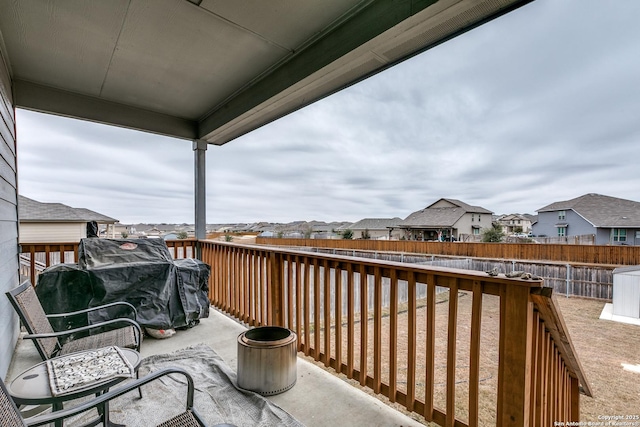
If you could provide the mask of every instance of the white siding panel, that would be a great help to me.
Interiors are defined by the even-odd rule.
[[[20,223],[20,243],[56,243],[79,242],[81,238],[86,237],[86,223]]]

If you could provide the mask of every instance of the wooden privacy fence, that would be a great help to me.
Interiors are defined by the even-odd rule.
[[[338,255],[354,256],[389,261],[393,261],[480,271],[488,271],[495,268],[501,273],[507,273],[517,271],[523,271],[542,278],[545,282],[545,286],[554,288],[555,292],[569,296],[577,296],[597,299],[612,300],[613,294],[613,271],[616,266],[591,264],[565,263],[545,261],[517,260],[459,257],[430,254],[366,251],[362,250],[309,247],[297,247],[294,249]]]
[[[209,292],[212,304],[249,325],[282,325],[296,332],[300,351],[364,386],[443,426],[475,426],[489,423],[501,426],[551,425],[555,422],[579,421],[579,388],[592,395],[551,290],[538,281],[489,276],[479,272],[218,242],[202,241],[202,260],[213,266]],[[409,295],[405,304],[399,301],[398,296],[404,289]],[[436,293],[437,287],[444,288],[446,292]],[[422,288],[426,297],[417,298]]]
[[[462,257],[501,259],[533,260],[590,264],[620,265],[640,265],[640,246],[571,245],[557,244],[513,243],[424,242],[418,241],[368,240],[297,239],[291,238],[265,238],[257,237],[256,244],[280,246],[305,246],[323,248],[348,249],[387,252],[397,252],[446,255]]]

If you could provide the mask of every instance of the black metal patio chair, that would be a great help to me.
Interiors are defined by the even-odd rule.
[[[163,376],[171,374],[180,374],[185,376],[187,380],[187,389],[186,410],[180,414],[162,423],[156,427],[206,427],[205,423],[193,407],[194,395],[194,385],[192,377],[184,370],[177,368],[168,368],[148,375],[143,378],[133,381],[99,396],[92,400],[71,408],[25,419],[21,415],[17,407],[11,398],[3,381],[0,381],[0,418],[3,427],[32,427],[50,424],[85,412],[94,408],[98,408],[105,403],[130,391]],[[235,427],[229,424],[218,424],[217,427]]]
[[[18,314],[28,334],[23,337],[33,341],[43,361],[57,356],[79,351],[111,346],[115,346],[139,350],[142,339],[142,331],[136,320],[136,308],[128,302],[118,302],[69,313],[53,314],[46,314],[30,281],[26,280],[22,285],[5,293]],[[49,319],[82,315],[98,310],[103,310],[117,306],[126,307],[131,318],[123,317],[63,331],[54,331]],[[90,335],[77,337],[81,334]]]

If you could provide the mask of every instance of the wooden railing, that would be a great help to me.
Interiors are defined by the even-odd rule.
[[[50,266],[61,263],[77,263],[79,242],[70,242],[66,243],[21,243],[20,266],[20,275],[24,278],[29,278],[32,284],[37,284],[37,277],[41,271]],[[174,259],[196,257],[197,239],[184,239],[182,240],[169,240],[165,241]]]
[[[579,421],[579,390],[590,396],[591,392],[552,292],[538,281],[491,276],[485,273],[359,258],[211,241],[180,240],[166,242],[177,259],[199,252],[201,259],[211,266],[209,297],[213,305],[251,326],[280,325],[290,328],[297,334],[299,351],[375,392],[442,426],[474,426],[492,424],[499,426],[551,425],[555,422]],[[58,244],[22,244],[23,254],[29,261],[28,271],[34,283],[37,262],[50,266],[62,260],[77,262],[77,243]]]
[[[323,248],[350,249],[359,250],[446,255],[460,257],[524,260],[533,260],[572,263],[610,265],[640,265],[640,246],[627,246],[548,244],[520,243],[479,243],[457,242],[437,242],[378,240],[352,240],[273,238],[259,238],[255,239],[257,244],[280,246],[305,246]]]
[[[555,422],[579,421],[579,386],[587,395],[591,392],[550,289],[543,287],[541,281],[495,277],[483,273],[272,248],[203,241],[201,245],[203,260],[212,266],[210,297],[212,304],[249,325],[283,325],[296,332],[300,351],[364,386],[443,426],[475,426],[489,423],[501,426],[551,425]],[[415,297],[426,288],[426,298]],[[446,291],[437,293],[437,287]]]

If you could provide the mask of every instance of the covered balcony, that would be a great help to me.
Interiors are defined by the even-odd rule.
[[[544,287],[541,280],[499,277],[485,273],[315,253],[255,245],[240,245],[226,242],[186,240],[169,242],[174,257],[182,258],[201,252],[201,258],[212,267],[209,291],[210,302],[217,310],[200,325],[165,341],[144,341],[143,356],[203,342],[207,343],[235,369],[237,337],[247,326],[282,325],[297,333],[299,357],[299,385],[271,399],[307,425],[326,425],[332,416],[337,420],[358,416],[353,425],[411,425],[428,422],[443,426],[512,425],[548,425],[554,421],[579,421],[581,393],[591,396],[591,391],[552,290]],[[72,263],[77,257],[77,244],[24,245],[25,258],[35,260],[24,264],[23,275],[37,274],[36,258],[44,266],[64,260]],[[363,390],[402,410],[398,412],[365,394]],[[16,358],[16,363],[35,362],[33,356]],[[324,409],[329,404],[334,410],[330,416]]]
[[[268,3],[140,0],[97,2],[54,0],[43,3],[0,0],[0,284],[4,293],[20,283],[21,254],[31,254],[25,275],[35,278],[35,253],[45,252],[44,267],[52,263],[52,253],[69,262],[77,258],[77,244],[19,245],[17,158],[21,147],[15,124],[16,107],[166,135],[185,140],[194,152],[195,223],[197,240],[184,242],[175,249],[175,258],[194,255],[212,266],[208,298],[219,311],[192,332],[229,329],[215,345],[233,366],[234,335],[244,327],[281,324],[297,332],[299,353],[348,381],[438,425],[457,426],[488,424],[504,426],[547,425],[556,420],[579,420],[579,392],[591,393],[556,303],[540,281],[513,279],[470,272],[219,242],[205,241],[206,210],[205,167],[207,144],[223,145],[242,135],[524,5],[529,0],[353,1],[285,2],[286,12],[270,7]],[[312,388],[353,412],[362,413],[385,424],[410,424],[405,417],[377,406],[376,412],[346,391],[337,398],[335,378],[312,374],[289,392],[273,399],[309,425],[319,425],[327,409],[305,412],[308,402],[296,407]],[[19,335],[19,321],[5,299],[0,305],[0,372],[5,378]],[[143,355],[161,350],[151,342]],[[221,312],[246,325],[232,324]]]

